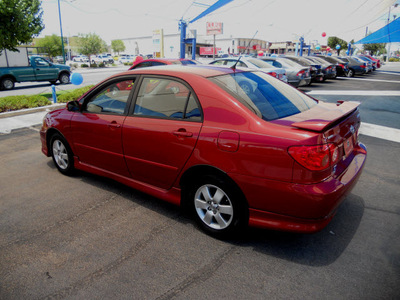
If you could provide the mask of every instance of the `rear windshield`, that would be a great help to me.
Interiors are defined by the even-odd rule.
[[[248,63],[249,62],[258,67],[259,68],[271,68],[271,65],[264,61],[259,59],[248,59]]]
[[[316,101],[287,84],[263,72],[241,72],[237,73],[223,75],[209,78],[213,82],[230,94],[261,118],[267,121],[279,119],[306,111],[318,104]]]

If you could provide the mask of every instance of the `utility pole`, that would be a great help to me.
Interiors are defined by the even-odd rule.
[[[61,39],[62,49],[63,63],[65,64],[66,62],[65,57],[64,44],[63,35],[62,26],[61,15],[60,4],[60,0],[58,0],[58,5],[59,17],[60,25]]]

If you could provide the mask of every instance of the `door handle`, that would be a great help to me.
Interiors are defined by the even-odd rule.
[[[115,121],[112,121],[109,125],[108,123],[108,127],[113,128],[119,128],[122,126]]]
[[[193,133],[192,132],[188,132],[184,129],[179,129],[178,131],[174,131],[173,133],[175,136],[182,137],[192,137],[193,135]]]

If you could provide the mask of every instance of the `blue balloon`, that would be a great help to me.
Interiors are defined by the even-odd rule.
[[[79,73],[73,73],[70,79],[72,84],[77,85],[78,85],[82,84],[83,80],[83,78],[81,74]]]
[[[337,51],[338,50],[342,47],[338,44],[336,46]]]
[[[320,50],[321,48],[320,44],[319,46],[318,44],[315,48],[316,50]]]

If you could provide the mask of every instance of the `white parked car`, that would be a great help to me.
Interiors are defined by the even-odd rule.
[[[133,63],[134,60],[136,56],[132,55],[123,55],[125,56],[121,56],[118,61],[120,61],[118,62],[122,64],[127,63]]]
[[[100,62],[102,62],[106,64],[110,63],[108,64],[110,64],[114,63],[114,59],[110,56],[103,54],[101,55],[96,56],[102,61]]]
[[[89,60],[87,56],[83,55],[77,55],[79,56],[75,56],[73,59],[74,62],[89,62]]]
[[[94,55],[93,55],[91,56],[90,57],[90,62],[93,64],[98,64],[102,62],[102,61],[98,56]]]

